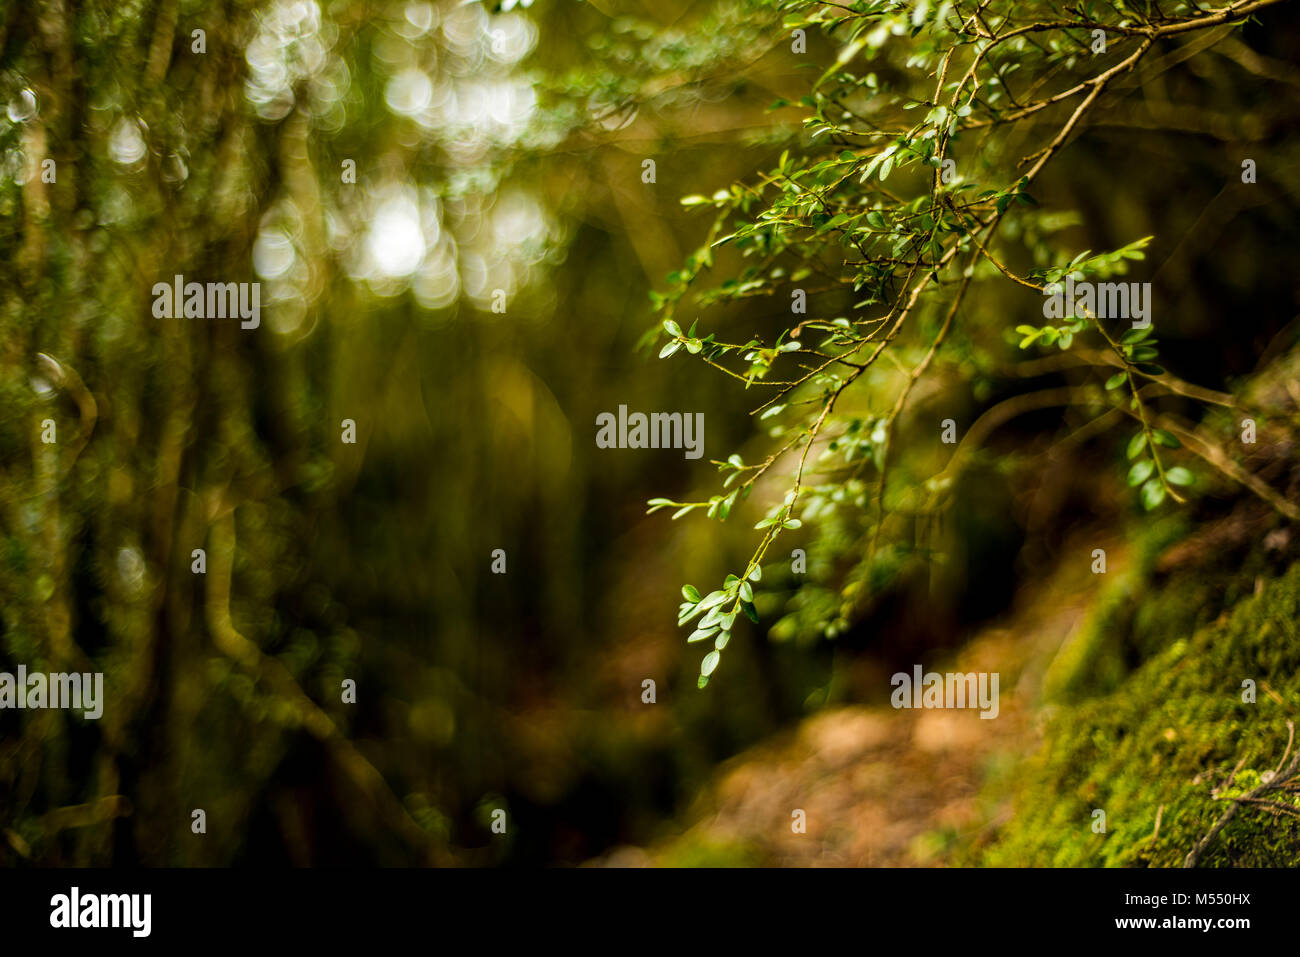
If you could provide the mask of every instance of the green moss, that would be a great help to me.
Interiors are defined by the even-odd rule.
[[[1300,711],[1300,566],[1298,562],[1256,596],[1240,601],[1226,618],[1156,652],[1109,695],[1057,709],[1044,733],[1045,745],[1016,775],[1016,812],[990,844],[965,853],[963,863],[1005,866],[1176,866],[1229,806],[1209,794],[1245,758],[1230,794],[1258,782],[1258,773],[1276,766],[1288,741],[1286,719]],[[1213,842],[1202,859],[1202,866],[1300,866],[1300,821],[1256,809],[1243,809]],[[1255,680],[1259,692],[1256,703],[1242,702],[1245,679]],[[1105,811],[1106,833],[1092,833],[1093,811]],[[1155,834],[1157,813],[1163,805],[1159,833]],[[1166,594],[1155,607],[1175,600]],[[1279,697],[1281,705],[1265,690],[1265,684]]]
[[[1125,675],[1122,651],[1122,623],[1131,613],[1135,583],[1129,574],[1108,585],[1098,598],[1096,607],[1081,628],[1065,642],[1052,661],[1044,677],[1044,694],[1047,701],[1072,701],[1112,691],[1120,685]]]
[[[1256,581],[1275,578],[1280,570],[1255,541],[1199,556],[1164,574],[1157,571],[1159,558],[1193,529],[1181,512],[1147,526],[1135,540],[1127,568],[1109,574],[1094,607],[1083,626],[1060,649],[1046,671],[1044,686],[1044,700],[1053,703],[1070,703],[1116,691],[1132,669],[1212,623],[1254,591]]]
[[[1273,579],[1279,571],[1261,549],[1251,544],[1234,552],[1217,554],[1212,561],[1202,562],[1173,574],[1136,607],[1127,627],[1126,644],[1130,656],[1142,660],[1212,623],[1225,612],[1253,594],[1257,579]]]
[[[659,866],[687,868],[750,867],[758,866],[762,863],[761,856],[756,848],[744,843],[719,841],[706,839],[695,839],[688,835],[669,846],[656,862]]]
[[[1179,513],[1146,526],[1134,542],[1128,567],[1122,572],[1111,571],[1106,577],[1095,607],[1079,631],[1068,639],[1052,661],[1045,676],[1044,694],[1047,701],[1070,702],[1113,691],[1118,688],[1128,672],[1130,637],[1138,613],[1148,599],[1157,559],[1167,547],[1187,534],[1188,526]]]

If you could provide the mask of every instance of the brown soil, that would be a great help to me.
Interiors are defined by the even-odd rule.
[[[1053,654],[1081,623],[1101,581],[1089,569],[1091,546],[1065,549],[1078,560],[1062,564],[1050,578],[1022,589],[1016,608],[1004,619],[980,631],[949,661],[924,662],[926,670],[1000,673],[1000,712],[996,720],[981,719],[978,710],[922,710],[859,706],[834,707],[811,716],[790,731],[746,751],[722,766],[690,809],[680,830],[650,848],[619,848],[592,864],[610,866],[744,863],[771,866],[943,866],[948,848],[996,825],[1011,810],[980,797],[986,779],[1038,745],[1037,705],[1042,675]],[[792,814],[798,808],[806,813],[806,833],[794,833]],[[1109,543],[1110,572],[1116,571],[1121,550]]]

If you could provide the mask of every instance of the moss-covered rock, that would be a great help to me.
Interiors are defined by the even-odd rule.
[[[1230,806],[1227,800],[1258,784],[1261,774],[1278,766],[1290,738],[1286,720],[1300,716],[1300,562],[1209,624],[1160,648],[1154,623],[1176,610],[1175,621],[1201,616],[1203,608],[1224,601],[1222,590],[1192,602],[1181,588],[1167,586],[1137,604],[1125,620],[1138,623],[1149,657],[1109,692],[1085,701],[1057,706],[1048,721],[1041,751],[1025,763],[1016,777],[1015,813],[990,842],[961,854],[963,863],[1009,866],[1177,866]],[[1209,846],[1200,862],[1204,866],[1300,866],[1300,820],[1254,807],[1242,809]],[[1122,599],[1114,596],[1100,605],[1090,634],[1092,647],[1104,644],[1106,624],[1114,625]],[[1085,688],[1083,679],[1067,680],[1058,673],[1056,690]],[[1105,813],[1105,833],[1094,833],[1097,810]],[[1254,681],[1256,701],[1247,702],[1243,682]],[[1280,797],[1300,809],[1300,798]]]

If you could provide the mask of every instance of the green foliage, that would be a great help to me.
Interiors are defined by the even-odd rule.
[[[984,4],[975,18],[953,5],[861,1],[845,5],[804,2],[777,3],[786,30],[819,31],[839,52],[796,103],[781,97],[772,108],[799,115],[804,136],[753,177],[680,202],[713,215],[705,242],[652,298],[666,340],[660,358],[686,353],[763,394],[753,411],[772,449],[747,466],[737,456],[718,466],[739,489],[695,503],[653,498],[650,510],[673,505],[675,518],[700,508],[725,521],[762,481],[763,500],[779,499],[756,527],[764,532],[748,564],[755,566],[779,534],[811,519],[836,543],[818,571],[836,576],[800,584],[789,599],[797,619],[778,630],[834,636],[898,572],[900,556],[923,552],[910,528],[943,512],[959,461],[935,462],[932,437],[913,423],[903,443],[898,430],[913,393],[926,393],[925,380],[971,375],[974,369],[1005,367],[1003,326],[978,305],[994,285],[1010,282],[1048,295],[1063,282],[1121,275],[1144,258],[1150,235],[1100,253],[1069,254],[1046,238],[1072,214],[1042,207],[1030,190],[1111,81],[1131,70],[1160,38],[1211,27],[1221,20],[1186,3],[1171,11],[1066,6],[1049,2]],[[1121,329],[1110,316],[1066,315],[1056,325],[1016,325],[1018,348],[1090,346],[1083,360],[1104,374],[1105,388],[1076,401],[1120,412],[1139,427],[1128,446],[1127,480],[1145,510],[1184,500],[1195,473],[1169,457],[1181,441],[1158,423],[1152,392],[1188,392],[1161,364],[1152,329]],[[725,306],[762,298],[794,312],[764,320],[764,334],[728,337]],[[1023,102],[1008,86],[1012,75],[1039,98]],[[1094,56],[1092,30],[1106,31],[1108,51]],[[1026,259],[1038,264],[1019,275],[1006,263]],[[1038,147],[1015,162],[1022,135]],[[709,309],[720,316],[698,333]],[[1052,115],[1046,135],[1034,125]]]
[[[756,562],[747,572],[743,579],[733,574],[727,575],[722,588],[702,597],[697,589],[690,585],[683,587],[683,595],[686,599],[679,608],[678,626],[682,626],[703,615],[686,641],[693,642],[714,638],[714,650],[708,653],[701,663],[698,687],[704,688],[720,662],[721,654],[730,639],[733,626],[738,614],[742,612],[754,623],[758,623],[758,616],[753,604],[754,592],[751,583],[761,580],[761,568]]]
[[[1042,286],[1065,276],[1116,276],[1141,258],[1150,224],[1117,216],[1101,242],[1072,235],[1085,219],[1038,175],[1081,131],[1051,143],[1099,78],[1169,27],[1191,38],[1204,12],[1187,3],[1149,10],[993,2],[972,22],[952,4],[719,0],[662,23],[651,5],[529,2],[133,4],[8,5],[0,48],[0,408],[0,654],[8,664],[104,669],[114,705],[95,726],[61,714],[0,714],[0,861],[51,864],[375,861],[426,864],[457,844],[478,862],[485,801],[549,808],[509,853],[582,860],[579,832],[614,834],[668,791],[683,792],[719,758],[789,717],[772,703],[827,700],[827,670],[786,655],[761,680],[753,649],[729,642],[738,621],[769,622],[772,638],[802,643],[840,636],[887,587],[943,554],[934,540],[972,450],[939,445],[931,413],[966,391],[983,403],[1015,363],[1079,357],[1096,381],[1078,405],[1135,422],[1135,498],[1164,506],[1191,477],[1156,402],[1180,383],[1156,363],[1161,345],[1082,315],[1017,336],[1018,294],[1038,308]],[[725,662],[735,683],[715,682],[721,701],[677,699],[672,723],[628,717],[627,688],[647,670],[628,649],[673,636],[651,626],[627,641],[642,588],[661,586],[662,566],[598,533],[626,520],[624,505],[681,476],[629,464],[577,440],[588,404],[617,404],[634,375],[646,399],[675,397],[682,381],[629,367],[642,298],[629,274],[660,274],[661,237],[629,249],[652,224],[691,251],[650,298],[656,319],[642,343],[668,363],[707,363],[754,413],[753,433],[715,462],[717,490],[649,499],[650,511],[730,523],[747,549],[719,560],[714,586],[682,588],[682,621],[704,686]],[[264,280],[266,320],[259,332],[151,317],[151,284],[181,272],[191,279]],[[484,10],[503,10],[536,46],[516,64],[492,50]],[[592,825],[587,776],[626,785],[605,830]],[[178,809],[199,806],[244,840],[194,842]],[[426,242],[418,273],[392,276],[364,262],[375,247],[408,253]],[[1167,647],[1145,604],[1117,611],[1137,646]],[[618,163],[651,151],[662,161],[657,197]],[[511,287],[508,319],[486,304],[498,279]],[[1092,57],[1089,28],[1104,20],[1113,51]],[[484,556],[508,546],[511,578],[492,575]],[[705,849],[700,860],[750,860],[746,848]],[[362,443],[340,445],[338,421],[354,416]],[[358,678],[358,706],[338,702],[342,678]],[[207,578],[190,572],[191,549],[208,549]],[[791,571],[785,552],[806,548],[808,574]],[[416,210],[392,236],[383,210]],[[35,437],[45,417],[58,424],[57,446]],[[792,30],[808,29],[809,53],[791,54]],[[40,157],[58,159],[57,184],[40,178]],[[787,313],[794,288],[806,292],[808,313]],[[207,54],[189,51],[195,28],[207,30]]]

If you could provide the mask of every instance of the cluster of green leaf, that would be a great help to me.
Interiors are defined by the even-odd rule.
[[[695,642],[714,638],[714,648],[701,662],[698,687],[706,687],[710,676],[719,664],[721,653],[729,642],[734,622],[741,611],[757,625],[759,619],[753,604],[754,594],[752,583],[761,580],[761,569],[756,563],[748,570],[744,579],[730,573],[723,583],[723,587],[702,597],[697,589],[689,585],[683,587],[682,593],[684,600],[679,609],[678,625],[682,626],[703,614],[686,641]]]
[[[812,518],[828,501],[858,509],[855,533],[834,536],[848,563],[831,554],[821,567],[841,576],[839,584],[809,582],[805,590],[831,589],[836,600],[790,600],[812,612],[782,630],[833,635],[850,621],[856,604],[899,567],[899,556],[926,553],[890,517],[917,520],[934,511],[953,477],[897,447],[894,430],[918,381],[945,368],[944,350],[961,340],[978,367],[991,364],[974,319],[958,315],[972,287],[1008,280],[1043,293],[1066,279],[1118,275],[1143,257],[1149,236],[1101,253],[1084,252],[1069,259],[1046,238],[1071,212],[1042,209],[1029,189],[1109,83],[1128,72],[1161,37],[1221,23],[1222,18],[1189,4],[1139,9],[1098,4],[986,3],[973,10],[960,5],[861,0],[843,4],[792,2],[772,4],[787,31],[820,31],[840,52],[803,97],[778,99],[771,108],[802,110],[803,140],[750,180],[682,199],[683,206],[714,211],[706,240],[650,299],[667,337],[661,359],[685,352],[768,396],[753,412],[762,419],[780,416],[767,433],[777,448],[751,465],[738,464],[728,479],[740,488],[699,502],[652,499],[651,510],[675,505],[678,517],[699,507],[724,520],[764,475],[787,484],[780,502],[758,527],[766,530],[750,562],[756,565],[771,545],[772,532]],[[1132,330],[1116,339],[1097,317],[1070,314],[1056,325],[1016,326],[1021,350],[1038,344],[1067,351],[1086,338],[1109,377],[1108,391],[1127,387],[1116,407],[1141,425],[1130,447],[1130,481],[1149,510],[1193,482],[1186,466],[1166,464],[1159,450],[1180,444],[1171,431],[1155,426],[1147,386],[1170,383],[1149,330]],[[700,332],[702,310],[760,298],[781,303],[787,295],[793,305],[785,318],[766,321],[768,333],[728,339],[720,329]],[[993,249],[995,240],[1015,243],[1039,265],[1018,276]],[[1025,135],[1041,144],[1015,163]],[[902,469],[908,483],[889,482],[890,469]],[[1094,30],[1105,31],[1107,48],[1095,44]],[[1045,135],[1035,129],[1042,117],[1052,117]],[[806,305],[828,303],[828,316]],[[1076,84],[1071,69],[1087,71]]]
[[[1159,357],[1158,342],[1150,325],[1129,329],[1116,339],[1109,334],[1098,317],[1085,313],[1080,315],[1076,304],[1070,304],[1070,315],[1057,325],[1033,326],[1022,323],[1014,330],[1021,337],[1017,346],[1023,350],[1035,345],[1069,350],[1079,334],[1092,327],[1110,350],[1122,368],[1106,380],[1104,388],[1110,392],[1127,386],[1128,406],[1138,417],[1141,426],[1127,445],[1126,458],[1133,463],[1127,475],[1128,485],[1140,488],[1140,499],[1145,509],[1153,510],[1169,496],[1181,501],[1174,487],[1192,486],[1194,479],[1191,471],[1183,466],[1163,467],[1158,448],[1179,449],[1182,443],[1170,431],[1149,425],[1140,389],[1144,380],[1166,375],[1167,370],[1156,362]],[[1127,272],[1127,262],[1144,260],[1144,250],[1152,238],[1148,236],[1113,251],[1092,255],[1090,250],[1078,254],[1068,265],[1031,272],[1030,279],[1041,279],[1044,295],[1059,296],[1067,279],[1077,283],[1093,277],[1103,279]]]

